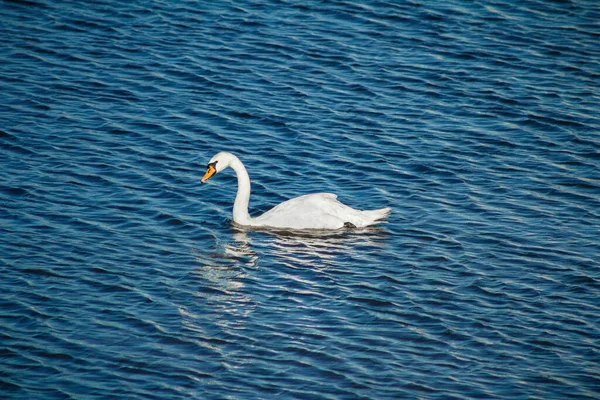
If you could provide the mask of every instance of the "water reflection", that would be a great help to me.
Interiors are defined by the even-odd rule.
[[[322,231],[304,231],[262,230],[250,229],[236,226],[234,229],[239,237],[247,238],[253,235],[261,239],[260,244],[264,249],[264,255],[275,256],[284,260],[306,264],[306,260],[333,261],[340,257],[348,258],[354,255],[358,256],[362,251],[384,246],[387,232],[384,228],[374,227],[358,230]]]
[[[196,259],[201,265],[194,273],[199,277],[209,280],[215,284],[219,282],[226,288],[232,288],[232,281],[235,277],[236,285],[244,286],[240,278],[246,275],[248,271],[257,269],[261,258],[275,256],[279,258],[301,262],[308,259],[328,260],[332,261],[339,257],[360,257],[360,253],[383,247],[387,238],[387,231],[380,227],[372,227],[360,230],[324,231],[292,231],[256,229],[233,225],[233,234],[230,241],[223,243],[217,240],[211,252],[203,252],[199,250],[193,250]]]
[[[371,228],[359,231],[313,232],[300,232],[257,230],[233,226],[233,231],[226,242],[215,240],[212,248],[206,250],[194,249],[193,253],[199,266],[185,279],[193,291],[195,301],[179,309],[185,325],[196,332],[211,337],[215,334],[211,329],[240,331],[246,329],[247,318],[261,302],[261,292],[265,287],[257,282],[270,281],[273,273],[277,273],[280,264],[291,268],[321,270],[329,268],[344,267],[355,264],[385,245],[388,232],[381,228]],[[264,267],[262,274],[258,273],[261,262]],[[299,272],[295,279],[301,277]]]
[[[192,276],[200,285],[196,295],[213,301],[231,303],[233,296],[241,296],[240,293],[244,287],[244,283],[248,273],[256,268],[259,257],[257,253],[251,249],[250,237],[241,233],[235,233],[230,241],[224,243],[216,241],[210,251],[202,251],[198,249],[191,249],[199,266],[192,272]],[[239,298],[239,302],[246,303],[249,298]]]
[[[236,270],[240,267],[253,268],[256,266],[258,259],[257,253],[251,249],[250,237],[242,232],[235,232],[230,242],[222,243],[217,240],[214,245],[213,249],[210,253],[206,254],[197,249],[192,249],[192,253],[196,256],[196,261],[202,264],[202,267],[198,269],[198,273],[205,270]]]
[[[218,320],[231,321],[227,316],[240,318],[248,315],[253,309],[252,297],[244,291],[245,283],[249,273],[256,269],[258,258],[257,253],[251,249],[250,239],[245,235],[236,234],[232,236],[230,241],[224,243],[217,240],[209,251],[197,249],[191,249],[199,266],[190,274],[191,282],[195,288],[195,297],[207,303],[203,307],[207,306],[219,316]]]

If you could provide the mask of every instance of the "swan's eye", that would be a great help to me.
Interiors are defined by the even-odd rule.
[[[211,168],[211,167],[215,169],[216,169],[216,165],[218,161],[214,161],[214,162],[208,164],[207,167],[207,168]]]

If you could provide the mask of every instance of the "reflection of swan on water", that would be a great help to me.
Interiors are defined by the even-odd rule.
[[[196,259],[202,266],[195,272],[205,277],[209,275],[217,275],[223,278],[231,279],[246,275],[251,270],[255,270],[263,257],[274,256],[303,265],[308,261],[327,260],[333,261],[339,257],[362,257],[365,250],[384,247],[387,231],[378,227],[370,227],[358,230],[322,231],[265,230],[233,224],[234,235],[232,241],[223,244],[215,243],[215,250],[208,252],[193,249]]]
[[[337,200],[337,195],[329,193],[318,193],[301,196],[283,202],[260,216],[254,218],[249,216],[248,207],[251,188],[249,176],[242,162],[233,154],[226,152],[220,152],[210,160],[206,173],[201,181],[205,182],[215,174],[229,167],[235,171],[238,182],[238,189],[233,208],[233,219],[236,224],[246,226],[291,229],[309,229],[332,230],[346,228],[363,228],[377,223],[388,216],[391,210],[389,207],[375,210],[357,210],[345,205]]]
[[[372,248],[383,247],[387,233],[384,229],[377,227],[370,227],[358,230],[336,231],[310,231],[278,230],[261,230],[254,233],[255,229],[238,225],[234,227],[236,234],[246,236],[252,233],[266,238],[261,242],[267,242],[268,253],[291,261],[294,260],[304,265],[308,258],[315,260],[333,260],[341,256],[351,256],[359,253],[366,248]]]
[[[259,256],[250,247],[250,241],[247,235],[235,233],[231,242],[223,243],[215,243],[215,248],[206,251],[199,249],[191,249],[199,266],[189,275],[186,281],[192,288],[195,300],[186,306],[181,306],[179,310],[186,328],[208,337],[214,333],[206,330],[208,325],[219,326],[225,329],[242,329],[245,325],[246,318],[255,310],[254,296],[244,289],[248,275],[255,271]],[[209,314],[210,324],[205,323]]]
[[[257,253],[251,249],[249,237],[243,232],[238,232],[233,235],[233,242],[223,243],[222,248],[207,254],[196,249],[192,249],[197,261],[202,263],[204,268],[213,269],[230,270],[238,267],[255,268],[259,257]],[[219,248],[222,246],[217,243],[215,247]]]
[[[195,283],[197,297],[206,299],[214,309],[220,309],[224,312],[245,314],[251,310],[242,311],[252,303],[252,297],[243,291],[248,274],[256,269],[259,257],[257,253],[250,248],[250,241],[247,235],[235,233],[232,241],[224,244],[216,243],[214,249],[206,251],[198,249],[191,249],[199,266],[190,275]]]
[[[386,230],[375,227],[360,230],[334,231],[327,232],[311,231],[307,232],[289,231],[260,230],[234,225],[233,239],[225,243],[215,243],[215,248],[208,250],[194,249],[193,252],[199,265],[190,276],[195,297],[204,301],[211,312],[212,322],[229,329],[234,326],[237,332],[245,325],[246,318],[255,310],[257,303],[255,289],[258,281],[263,281],[258,287],[265,285],[269,286],[273,275],[281,277],[280,266],[296,269],[309,268],[319,274],[329,270],[345,270],[349,260],[360,260],[368,249],[372,254],[374,248],[385,246]],[[207,336],[205,329],[205,308],[201,308],[202,312],[196,310],[194,305],[179,308],[187,328]],[[267,260],[262,272],[258,269],[261,259]],[[301,273],[288,279],[296,280],[303,279]],[[252,289],[245,288],[246,284],[254,285]]]

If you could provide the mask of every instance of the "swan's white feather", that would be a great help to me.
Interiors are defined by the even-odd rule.
[[[340,229],[349,224],[359,228],[371,225],[385,213],[385,209],[378,213],[357,210],[345,205],[337,200],[337,195],[330,193],[316,193],[300,196],[283,202],[255,219],[259,226],[267,226],[277,228],[300,229]]]

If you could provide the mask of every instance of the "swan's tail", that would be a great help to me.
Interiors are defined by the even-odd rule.
[[[382,209],[370,210],[362,211],[361,214],[362,219],[360,228],[378,223],[381,220],[389,216],[391,209],[390,207],[380,208]]]

